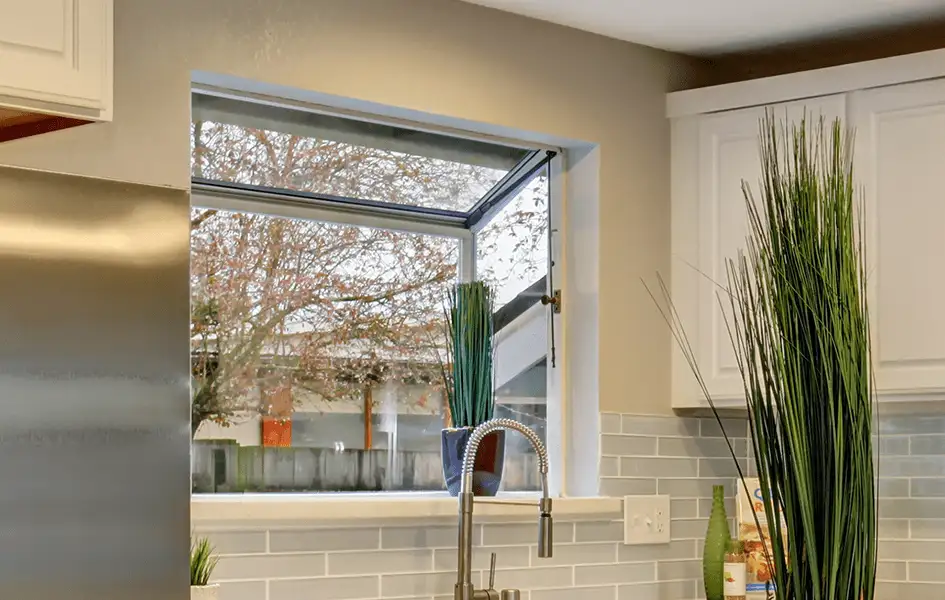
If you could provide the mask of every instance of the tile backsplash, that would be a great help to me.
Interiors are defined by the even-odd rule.
[[[711,508],[712,485],[725,485],[729,515],[734,515],[736,472],[716,419],[622,415],[605,413],[601,415],[601,494],[611,496],[663,494],[671,495],[671,544],[648,546],[623,546],[622,522],[619,514],[603,515],[592,520],[555,521],[555,557],[541,560],[536,556],[534,523],[488,522],[475,528],[474,583],[480,583],[491,552],[498,553],[497,588],[522,588],[524,600],[570,600],[576,593],[584,600],[691,600],[704,597],[701,579],[702,540]],[[421,523],[396,520],[338,526],[309,523],[195,523],[198,532],[209,534],[221,557],[215,579],[221,584],[221,600],[296,600],[308,597],[330,600],[413,599],[437,600],[451,597],[455,575],[456,519],[435,518]],[[880,537],[877,600],[903,600],[921,597],[945,597],[945,416],[899,416],[880,419]],[[733,418],[722,423],[746,472],[752,471],[747,421]]]

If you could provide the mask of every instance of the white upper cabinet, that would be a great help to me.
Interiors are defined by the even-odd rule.
[[[110,120],[112,98],[112,0],[0,0],[0,112],[0,116],[11,115],[16,111],[64,116],[87,120]]]
[[[935,395],[945,391],[945,79],[858,91],[851,96],[851,121],[857,130],[855,176],[864,188],[868,219],[867,243],[873,358],[878,390],[889,396]]]
[[[866,264],[874,372],[880,402],[945,400],[945,49],[899,57],[668,94],[667,113],[672,120],[672,296],[706,386],[718,406],[744,407],[744,394],[726,324],[727,262],[746,244],[746,209],[740,181],[746,180],[755,192],[759,176],[758,125],[765,109],[742,106],[774,106],[777,116],[798,122],[805,110],[810,117],[840,118],[856,132],[854,176],[864,195]],[[672,407],[703,408],[708,406],[683,355],[674,343],[672,366]]]
[[[673,299],[707,389],[718,405],[743,405],[743,386],[728,329],[731,310],[727,293],[729,261],[736,258],[744,246],[748,230],[746,201],[742,186],[743,180],[758,199],[761,170],[759,154],[759,132],[765,108],[751,108],[673,120],[672,208],[672,291]],[[846,115],[844,94],[771,106],[775,118],[799,122],[806,112],[809,119],[825,118],[829,120]],[[687,361],[677,347],[673,350],[673,405],[679,407],[708,406],[704,396],[696,384]]]

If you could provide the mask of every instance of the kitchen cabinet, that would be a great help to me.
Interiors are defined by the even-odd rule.
[[[850,98],[850,121],[856,128],[855,176],[864,188],[867,217],[868,284],[872,326],[873,362],[877,386],[883,397],[902,399],[945,396],[945,142],[945,78],[854,92]]]
[[[744,247],[747,230],[747,208],[741,182],[745,181],[757,196],[761,172],[758,131],[766,108],[755,107],[713,114],[695,116],[673,122],[672,134],[672,297],[708,391],[719,405],[743,405],[743,388],[727,326],[730,313],[729,299],[726,293],[728,265]],[[799,122],[806,112],[809,119],[845,117],[846,101],[844,94],[769,106],[776,118]],[[698,387],[683,354],[674,347],[673,364],[673,405],[684,407],[709,406]]]
[[[12,127],[29,132],[29,124],[44,123],[47,130],[84,122],[110,120],[112,104],[112,0],[0,0],[0,130],[8,130],[6,134],[0,132],[0,139],[10,139]]]
[[[675,306],[709,393],[720,407],[744,407],[743,390],[727,328],[726,265],[746,243],[746,209],[740,181],[745,180],[756,190],[760,169],[758,154],[758,125],[766,106],[796,122],[804,114],[840,119],[855,129],[854,162],[856,182],[862,190],[873,369],[880,403],[945,401],[945,176],[945,49],[891,58],[669,94],[666,100],[672,135],[672,246],[670,291]],[[674,342],[672,362],[672,407],[682,409],[705,408],[708,404],[696,384],[685,357]]]

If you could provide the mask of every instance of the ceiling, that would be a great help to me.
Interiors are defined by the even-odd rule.
[[[635,43],[693,55],[708,56],[828,37],[870,29],[883,29],[945,17],[945,0],[465,0],[473,3],[556,23]]]

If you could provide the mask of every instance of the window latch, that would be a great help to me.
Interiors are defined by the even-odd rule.
[[[552,305],[552,309],[555,314],[561,314],[561,289],[557,289],[553,291],[553,295],[549,296],[546,294],[542,295],[540,300],[543,305]]]

